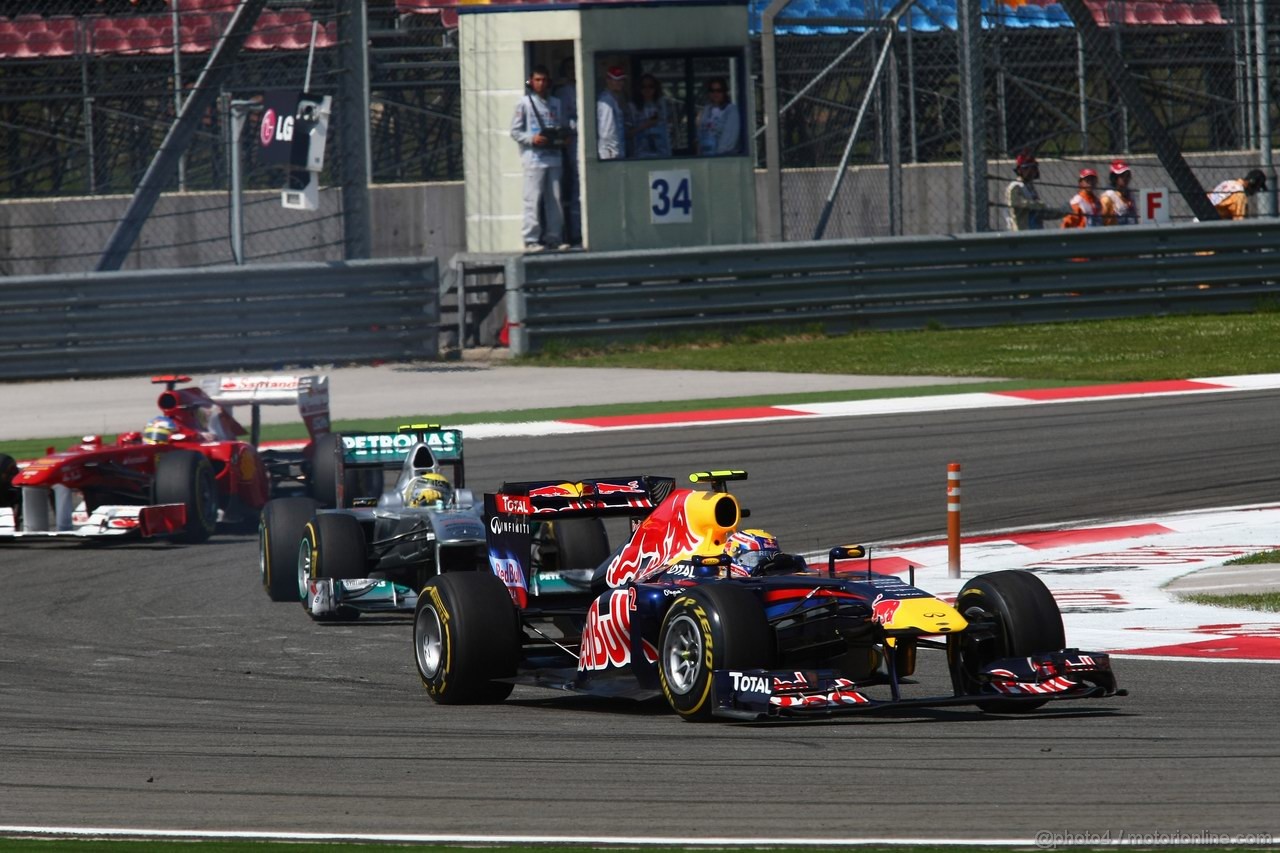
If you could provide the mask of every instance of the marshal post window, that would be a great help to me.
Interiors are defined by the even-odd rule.
[[[742,156],[747,150],[746,139],[749,127],[744,94],[744,67],[740,51],[711,51],[688,53],[653,52],[597,53],[592,70],[597,79],[596,124],[598,160],[657,160],[674,158]]]

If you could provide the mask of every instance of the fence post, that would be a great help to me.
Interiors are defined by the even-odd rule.
[[[513,356],[523,356],[530,354],[530,342],[526,322],[526,296],[523,289],[524,274],[524,259],[520,256],[510,256],[505,263],[504,281],[506,290],[509,348]]]
[[[959,463],[949,463],[947,467],[947,528],[948,550],[948,577],[958,579],[961,575],[960,546],[960,524],[961,492],[960,473],[961,467]]]

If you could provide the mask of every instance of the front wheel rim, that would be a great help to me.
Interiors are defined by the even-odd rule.
[[[304,537],[299,547],[297,566],[299,596],[300,600],[305,599],[308,591],[307,586],[308,581],[312,576],[312,551],[311,544],[308,538]]]
[[[439,674],[444,653],[443,633],[439,616],[433,607],[427,606],[420,610],[415,621],[415,652],[419,669],[425,679],[432,680]]]
[[[680,695],[689,694],[696,685],[701,669],[703,653],[703,642],[699,626],[690,616],[681,614],[672,620],[665,634],[661,651],[664,674],[671,692]]]

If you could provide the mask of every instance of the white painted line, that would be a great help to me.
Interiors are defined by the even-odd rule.
[[[701,847],[734,846],[783,847],[854,847],[866,845],[918,846],[1034,846],[1033,838],[1003,838],[951,839],[936,837],[903,838],[842,836],[833,838],[778,837],[683,837],[508,835],[317,833],[309,832],[168,830],[143,828],[0,826],[0,835],[135,837],[140,838],[182,838],[298,841],[349,841],[385,843],[462,844],[612,845]]]
[[[1217,664],[1260,664],[1273,665],[1280,664],[1280,660],[1249,658],[1214,658],[1190,656],[1147,655],[1139,654],[1126,654],[1111,652],[1110,656],[1112,660],[1151,661]]]

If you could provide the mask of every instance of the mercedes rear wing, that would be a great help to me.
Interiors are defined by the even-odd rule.
[[[465,474],[462,433],[459,429],[443,428],[436,424],[413,424],[399,427],[395,432],[346,433],[338,434],[339,441],[334,443],[336,470],[336,486],[340,492],[336,497],[336,506],[343,507],[352,505],[345,495],[346,471],[351,469],[370,470],[401,470],[411,453],[416,454],[411,463],[414,469],[434,469],[438,466],[448,467],[451,472],[450,481],[456,489],[465,488]]]
[[[250,441],[255,447],[260,443],[260,407],[264,405],[296,405],[313,441],[330,432],[329,379],[327,375],[277,375],[225,376],[200,380],[200,387],[207,397],[229,412],[236,405],[251,405]]]

